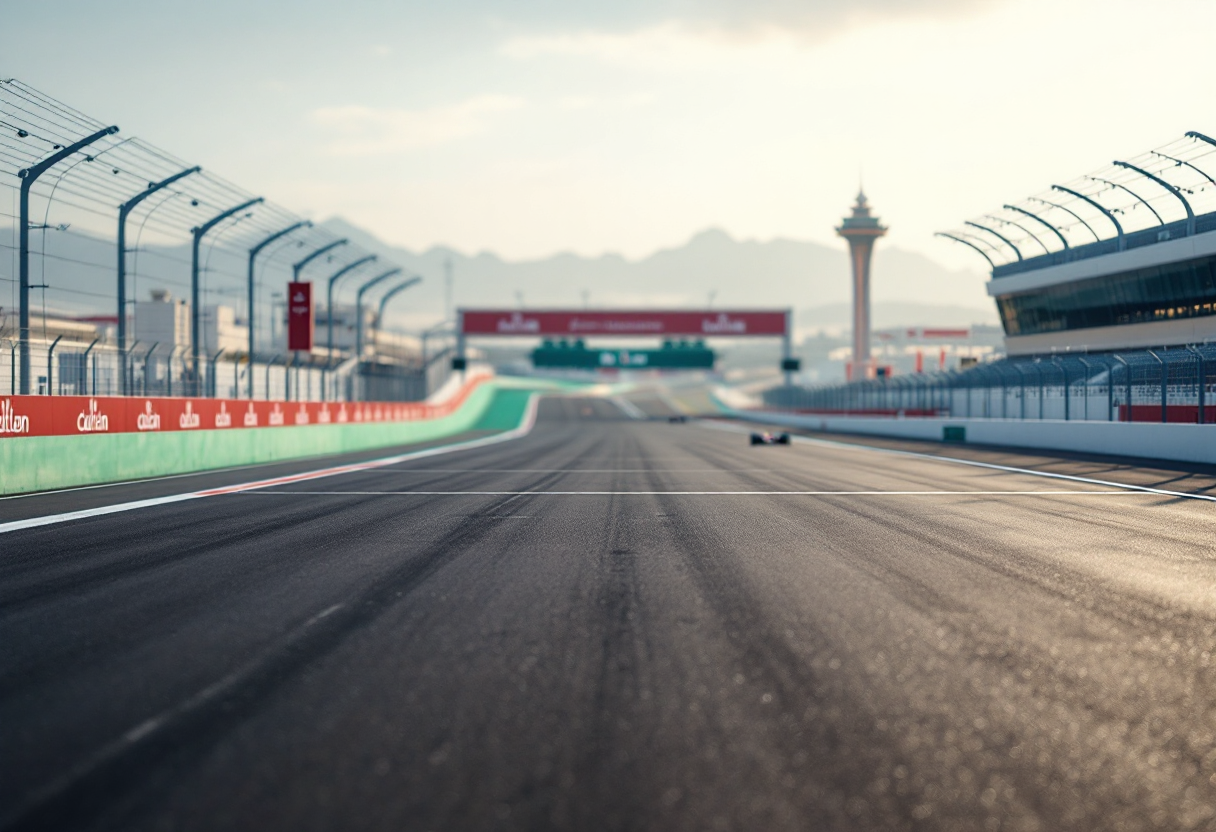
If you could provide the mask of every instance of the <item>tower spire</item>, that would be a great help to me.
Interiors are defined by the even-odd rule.
[[[859,192],[851,216],[845,218],[835,232],[849,243],[852,270],[853,300],[853,349],[851,366],[848,375],[850,380],[867,377],[870,364],[870,268],[874,242],[888,230],[873,216],[860,181],[859,174]]]

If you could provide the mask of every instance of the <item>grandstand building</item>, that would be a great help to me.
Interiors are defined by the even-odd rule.
[[[965,223],[962,228],[938,235],[971,247],[987,260],[992,269],[988,292],[995,299],[1005,332],[1006,351],[1010,356],[1178,347],[1216,342],[1216,140],[1192,131],[1179,141],[1065,184]]]

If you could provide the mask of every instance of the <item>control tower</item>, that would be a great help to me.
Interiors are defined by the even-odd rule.
[[[872,214],[864,192],[859,191],[851,216],[844,218],[841,226],[835,229],[838,235],[845,238],[849,244],[853,278],[853,317],[852,321],[853,341],[852,360],[849,375],[850,380],[866,378],[870,360],[870,270],[872,253],[876,239],[884,235],[887,231]]]

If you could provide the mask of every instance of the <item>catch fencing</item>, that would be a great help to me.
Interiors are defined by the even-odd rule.
[[[941,416],[1033,420],[1166,422],[1216,424],[1216,344],[1178,348],[1110,353],[1043,355],[1001,359],[956,371],[895,376],[824,387],[779,386],[762,394],[765,407],[810,413],[911,417]]]
[[[289,352],[249,361],[245,354],[221,352],[204,355],[196,372],[187,346],[136,343],[123,354],[112,342],[58,339],[48,340],[30,339],[32,377],[31,395],[68,396],[76,395],[99,396],[183,397],[285,401],[420,401],[445,381],[448,365],[437,361],[429,368],[354,362],[353,358],[329,367]],[[19,383],[20,344],[16,339],[0,339],[0,394],[17,395]]]

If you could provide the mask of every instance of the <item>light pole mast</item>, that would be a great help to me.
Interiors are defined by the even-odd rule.
[[[199,264],[201,242],[205,235],[218,224],[241,211],[263,202],[265,198],[257,197],[228,209],[199,226],[192,229],[191,286],[191,340],[193,369],[193,393],[198,396],[199,374],[201,367],[201,310],[200,305]]]
[[[333,350],[333,298],[335,285],[340,278],[367,263],[373,262],[378,259],[377,255],[368,255],[343,267],[329,277],[327,285],[327,367],[332,360]]]
[[[270,244],[300,228],[312,228],[312,222],[307,220],[297,222],[265,238],[249,250],[248,257],[247,286],[247,312],[248,326],[247,331],[248,353],[248,382],[249,398],[253,399],[253,364],[255,348],[255,262],[259,253]]]
[[[186,177],[202,171],[200,166],[194,166],[155,183],[149,183],[146,190],[119,206],[119,215],[117,231],[117,334],[120,365],[120,390],[122,395],[129,395],[129,385],[126,355],[127,330],[126,309],[127,302],[126,293],[126,226],[129,215],[139,204],[153,194]]]
[[[111,126],[102,129],[60,150],[53,155],[32,167],[19,171],[20,186],[19,209],[19,317],[20,391],[21,395],[29,395],[31,371],[29,337],[30,331],[29,298],[29,237],[30,191],[35,181],[49,169],[74,153],[104,137],[118,132],[118,126]]]
[[[355,354],[357,361],[361,362],[364,348],[363,303],[363,297],[368,290],[385,280],[402,272],[402,268],[393,268],[367,281],[358,289],[355,309],[356,319],[356,343]]]
[[[875,241],[887,233],[887,228],[880,224],[878,218],[873,217],[864,192],[859,191],[851,216],[845,218],[836,231],[838,235],[845,238],[849,244],[852,273],[853,303],[853,318],[852,322],[853,338],[852,362],[848,380],[866,378],[870,361],[870,277],[872,253]]]

